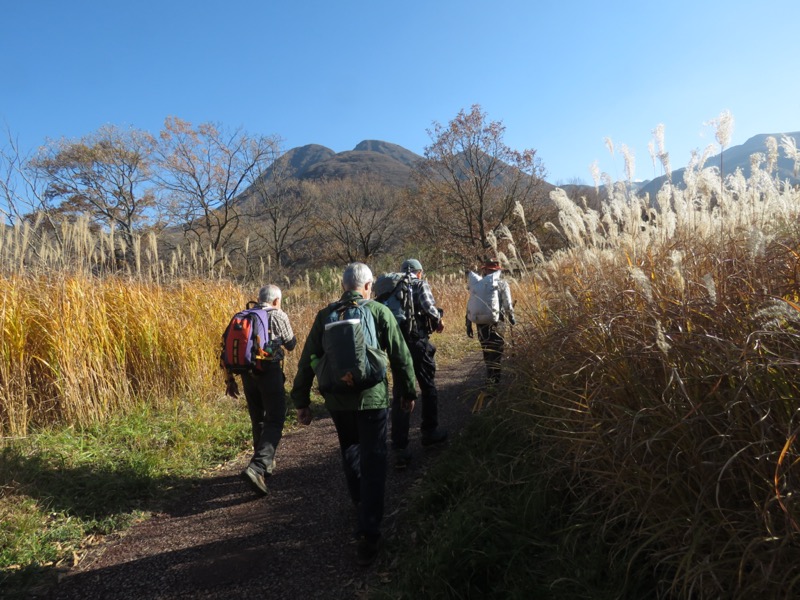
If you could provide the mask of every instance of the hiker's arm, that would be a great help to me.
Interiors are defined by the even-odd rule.
[[[400,402],[400,407],[403,412],[412,413],[415,407],[415,399],[408,399],[404,397],[401,397]]]
[[[421,308],[422,310],[431,321],[433,323],[438,326],[440,319],[440,314],[436,306],[432,291],[427,281],[422,281],[419,296]]]
[[[293,351],[297,343],[297,339],[293,331],[289,317],[284,311],[276,311],[275,320],[275,326],[277,335],[280,337],[281,345],[288,351]]]
[[[473,333],[473,328],[471,320],[467,317],[465,317],[466,335],[470,338],[472,338],[474,334]]]
[[[381,344],[388,356],[394,381],[398,382],[401,398],[408,400],[413,400],[417,399],[416,382],[413,365],[413,361],[405,341],[395,319],[387,308],[385,311],[374,312],[378,334]]]
[[[230,397],[234,398],[238,397],[239,393],[238,385],[235,378],[233,374],[228,372],[226,382],[226,395]]]

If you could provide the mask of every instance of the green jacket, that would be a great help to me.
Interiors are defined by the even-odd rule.
[[[416,399],[416,384],[412,359],[405,341],[394,317],[390,309],[378,302],[370,302],[365,305],[374,316],[376,331],[380,348],[386,352],[391,368],[393,380],[399,384],[401,396],[408,399]],[[323,353],[322,336],[326,320],[331,311],[331,307],[327,306],[318,313],[306,340],[299,361],[290,396],[295,408],[304,408],[310,404],[310,393],[315,375],[312,365],[312,356],[321,357]],[[325,405],[328,410],[359,410],[390,407],[390,396],[388,379],[380,383],[359,393],[347,394],[324,394]],[[362,299],[362,294],[349,291],[343,294],[341,300],[348,301],[355,299]]]

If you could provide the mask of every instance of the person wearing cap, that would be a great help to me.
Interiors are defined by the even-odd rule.
[[[262,373],[242,373],[242,384],[251,422],[254,452],[248,465],[241,473],[242,479],[249,484],[258,495],[268,494],[266,479],[271,476],[275,467],[275,454],[282,435],[286,413],[285,375],[283,369],[284,349],[291,352],[297,344],[288,316],[281,308],[282,291],[278,286],[269,284],[261,288],[258,295],[259,306],[268,312],[268,326],[272,343],[273,359],[268,362]],[[239,391],[233,373],[228,373],[226,393],[232,397],[238,396]]]
[[[491,259],[482,263],[480,276],[468,269],[467,273],[472,293],[467,307],[466,324],[466,333],[468,337],[473,338],[473,320],[477,328],[478,336],[487,370],[487,384],[498,384],[501,376],[501,361],[505,345],[504,330],[506,321],[512,326],[516,324],[510,288],[507,281],[501,278],[501,265],[499,261]],[[475,289],[480,281],[485,282],[486,288],[491,290],[492,297],[488,299],[477,299]],[[484,315],[492,315],[487,319]],[[482,312],[481,308],[488,309]]]
[[[424,272],[420,261],[411,257],[402,263],[400,271],[411,275],[411,291],[414,309],[414,323],[409,332],[403,335],[412,356],[415,374],[420,390],[421,414],[421,444],[427,446],[444,442],[448,436],[448,432],[438,427],[438,393],[435,382],[436,364],[434,356],[437,348],[430,342],[430,335],[434,332],[441,333],[444,328],[441,311],[437,306],[429,284],[424,278]],[[395,456],[395,468],[400,469],[407,467],[412,457],[409,447],[410,414],[402,409],[400,405],[401,398],[399,390],[394,388],[391,416],[392,429],[391,434],[392,444]]]

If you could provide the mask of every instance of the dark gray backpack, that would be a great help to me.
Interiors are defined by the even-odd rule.
[[[410,273],[393,272],[380,275],[373,285],[373,291],[376,300],[389,308],[395,317],[403,334],[407,336],[413,331],[416,325],[415,318],[415,310],[413,298],[412,281]]]
[[[379,348],[373,313],[366,306],[371,300],[363,300],[334,303],[326,320],[322,337],[323,354],[315,368],[320,393],[357,393],[374,386],[385,379],[387,373],[385,353]]]

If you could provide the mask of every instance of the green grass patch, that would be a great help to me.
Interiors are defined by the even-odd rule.
[[[33,585],[47,580],[57,569],[71,565],[92,537],[117,531],[163,507],[202,476],[204,470],[234,457],[250,445],[250,425],[243,399],[233,401],[226,399],[204,403],[176,402],[166,409],[156,410],[147,405],[138,406],[128,414],[116,416],[106,423],[83,428],[65,427],[38,431],[23,439],[5,440],[0,450],[0,481],[6,482],[0,489],[0,585],[6,594],[23,594]]]

